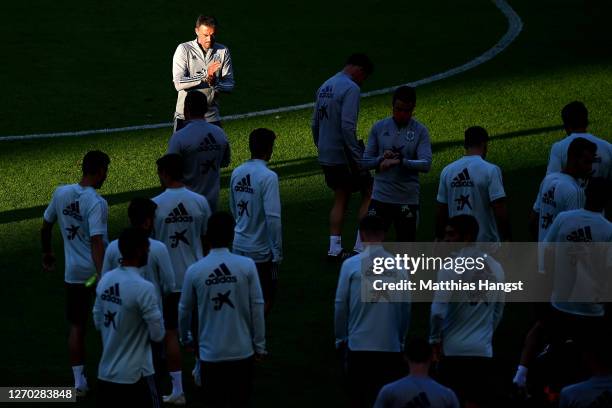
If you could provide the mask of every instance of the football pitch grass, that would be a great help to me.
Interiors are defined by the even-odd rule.
[[[592,133],[609,140],[612,133],[612,71],[609,53],[612,37],[604,22],[611,7],[602,3],[573,0],[535,2],[518,0],[509,3],[524,21],[524,31],[509,48],[493,60],[467,73],[418,88],[416,117],[430,129],[434,155],[432,170],[422,178],[419,240],[432,240],[436,189],[441,168],[462,155],[463,130],[470,125],[483,125],[492,136],[487,159],[502,168],[515,241],[527,240],[527,218],[542,177],[551,144],[563,136],[559,112],[567,102],[578,99],[589,107]],[[231,46],[240,89],[221,103],[224,115],[310,101],[319,83],[341,67],[343,58],[354,49],[371,51],[377,69],[364,91],[428,76],[468,61],[495,43],[506,29],[504,18],[490,1],[420,2],[395,10],[378,1],[354,10],[341,3],[325,11],[325,19],[301,3],[285,3],[272,13],[277,24],[268,33],[256,24],[238,21],[236,4],[215,12],[228,27],[220,41]],[[127,223],[127,204],[133,196],[153,197],[159,190],[154,161],[164,153],[170,129],[0,144],[0,272],[3,278],[1,304],[3,329],[0,385],[69,385],[73,381],[67,358],[62,246],[56,226],[54,245],[59,268],[52,274],[41,273],[39,235],[42,213],[56,185],[78,181],[80,159],[87,150],[102,149],[112,157],[108,180],[101,192],[110,204],[109,233],[112,240]],[[309,131],[310,110],[228,122],[224,125],[232,145],[232,168],[248,158],[247,134],[255,127],[269,127],[279,135],[271,166],[279,175],[282,201],[285,259],[282,264],[277,302],[267,323],[270,358],[256,369],[255,406],[337,406],[346,402],[333,347],[333,300],[339,267],[324,260],[328,242],[327,218],[332,196],[325,186]],[[61,74],[35,90],[35,82],[18,91],[14,84],[3,83],[4,95],[16,95],[14,102],[4,100],[0,134],[13,134],[143,124],[143,112],[153,111],[152,123],[168,120],[176,95],[150,76],[156,87],[143,87],[136,96],[126,89],[107,93],[101,84],[86,86],[78,97],[93,91],[94,110],[85,109],[85,99],[73,99],[68,91],[52,104],[45,100],[63,87]],[[509,385],[524,335],[532,320],[528,305],[509,305],[494,340],[499,379]],[[169,13],[163,28],[143,21],[160,22],[156,1],[142,13],[138,28],[162,37],[168,25],[178,34],[166,43],[161,60],[144,70],[137,59],[116,63],[131,64],[134,72],[157,70],[170,87],[169,59],[176,43],[190,38],[192,12]],[[390,114],[390,95],[362,99],[358,134],[365,139],[372,124]],[[88,351],[87,370],[90,381],[94,380],[101,347],[99,336],[92,327],[87,338]],[[426,303],[414,305],[410,334],[427,335],[429,312]],[[355,231],[355,199],[342,237],[346,248],[353,246]],[[192,403],[196,401],[189,376],[193,359],[185,354],[184,382]],[[109,78],[122,79],[111,64],[94,67],[92,73]],[[131,22],[105,11],[123,25],[110,37],[120,43]],[[220,208],[226,207],[229,170],[223,173]],[[265,71],[267,57],[282,62],[284,69]],[[120,102],[127,102],[134,110],[111,111]],[[16,30],[8,33],[13,42],[25,41]],[[69,29],[90,33],[90,27],[82,23]],[[117,50],[112,58],[129,59],[130,55]],[[353,13],[354,19],[338,19],[344,12]],[[42,118],[31,110],[44,105]],[[262,11],[252,10],[256,16],[272,19]],[[295,25],[282,23],[284,18],[296,20]],[[55,14],[57,21],[74,18]],[[137,100],[154,97],[150,104]],[[229,30],[240,23],[246,28]]]

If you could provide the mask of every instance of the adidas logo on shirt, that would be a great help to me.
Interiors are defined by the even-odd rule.
[[[225,283],[237,283],[237,278],[233,275],[232,275],[230,271],[223,262],[218,268],[214,269],[213,273],[211,273],[205,283],[207,286]]]
[[[122,304],[122,301],[120,297],[119,285],[120,284],[116,283],[114,285],[106,289],[101,296],[101,300],[111,302],[120,305]]]
[[[552,187],[551,189],[543,194],[542,201],[545,204],[549,205],[553,207],[556,207],[556,202],[554,201],[555,187]]]
[[[221,148],[221,147],[213,136],[212,133],[208,133],[201,143],[200,144],[197,150],[199,152],[218,150],[222,149]]]
[[[473,187],[474,185],[473,181],[471,179],[468,171],[465,167],[456,177],[454,177],[451,183],[451,187]]]
[[[62,211],[63,215],[69,216],[79,221],[80,221],[84,220],[80,214],[79,201],[76,201],[70,204]]]
[[[167,218],[165,220],[166,224],[174,223],[187,222],[193,222],[193,217],[189,215],[186,209],[183,204],[184,203],[179,203],[173,211],[169,213]]]
[[[591,227],[589,226],[585,226],[587,227],[580,228],[572,232],[566,236],[566,240],[572,242],[592,242],[592,238]]]
[[[241,179],[243,180],[238,181],[234,187],[235,192],[244,192],[252,194],[254,192],[251,186],[251,183],[250,174],[247,174],[246,176]]]

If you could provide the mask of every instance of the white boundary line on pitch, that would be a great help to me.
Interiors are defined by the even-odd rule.
[[[362,93],[362,97],[366,97],[390,93],[400,85],[420,86],[451,77],[469,70],[490,60],[507,48],[518,36],[523,28],[523,24],[520,17],[505,0],[493,0],[496,6],[506,17],[509,26],[507,31],[495,45],[479,56],[462,65],[417,81]],[[173,123],[154,124],[104,129],[23,135],[1,136],[0,141],[29,140],[62,137],[77,137],[89,135],[161,128],[171,127]],[[294,111],[313,107],[314,103],[303,104],[284,107],[222,117],[222,121],[229,121]]]

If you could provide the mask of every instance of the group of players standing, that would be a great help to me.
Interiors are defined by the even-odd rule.
[[[153,198],[134,198],[127,209],[131,225],[107,246],[108,203],[95,192],[105,181],[111,159],[101,151],[87,152],[82,163],[83,176],[80,183],[57,188],[46,211],[42,228],[43,268],[52,269],[54,262],[51,240],[52,226],[58,221],[64,242],[70,356],[77,392],[82,396],[89,389],[84,373],[84,333],[95,289],[88,283],[101,276],[95,290],[94,323],[102,335],[103,350],[98,372],[98,399],[103,407],[120,397],[139,406],[160,404],[161,373],[169,373],[173,391],[162,401],[184,406],[180,345],[195,352],[194,381],[202,387],[204,401],[214,406],[248,406],[255,361],[265,357],[265,318],[273,303],[282,253],[281,208],[277,175],[267,168],[277,136],[269,129],[255,129],[248,138],[252,158],[234,170],[229,184],[231,213],[216,212],[220,186],[220,169],[230,165],[230,146],[220,123],[217,95],[234,87],[228,48],[215,43],[216,19],[199,16],[196,25],[197,40],[179,45],[174,57],[173,77],[179,95],[175,126],[166,154],[156,162],[163,193]],[[433,356],[443,355],[446,369],[440,380],[455,389],[462,404],[487,405],[466,377],[485,379],[492,355],[492,335],[502,316],[503,303],[468,308],[442,301],[432,305],[432,335],[429,342],[413,338],[405,346],[411,376],[399,379],[406,373],[400,358],[409,321],[410,304],[362,303],[360,297],[359,279],[363,257],[384,240],[386,231],[393,224],[397,241],[415,241],[420,205],[418,173],[429,171],[433,157],[427,128],[412,117],[416,102],[415,88],[400,86],[392,96],[392,116],[373,125],[366,147],[357,141],[356,131],[361,83],[374,71],[370,59],[361,53],[351,55],[342,70],[318,89],[311,128],[327,184],[335,193],[330,218],[329,258],[343,261],[337,292],[335,320],[336,345],[345,359],[352,405],[407,406],[457,407],[459,403],[454,392],[427,377]],[[553,146],[548,175],[542,183],[534,208],[533,225],[539,228],[538,241],[564,239],[566,229],[587,223],[592,241],[612,241],[612,226],[601,215],[607,196],[606,184],[596,177],[611,178],[612,148],[604,141],[586,133],[587,115],[585,106],[575,101],[564,108],[562,116],[569,136]],[[511,238],[500,168],[486,161],[488,134],[482,127],[471,127],[465,131],[466,155],[443,169],[437,199],[436,237],[441,240],[467,242],[497,242]],[[547,311],[530,332],[515,382],[524,387],[527,368],[542,338],[550,334],[551,311]],[[351,193],[361,191],[360,224],[353,253],[342,249],[342,226]],[[555,319],[564,318],[570,328],[598,327],[604,312],[600,307],[577,311],[553,304]],[[563,391],[562,405],[592,397],[594,388],[587,384]],[[612,390],[612,377],[595,385]]]

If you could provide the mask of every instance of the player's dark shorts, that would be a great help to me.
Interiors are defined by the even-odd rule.
[[[265,303],[270,308],[274,301],[277,288],[278,280],[278,264],[271,261],[263,262],[256,262],[256,266]]]
[[[492,374],[494,370],[492,358],[483,357],[455,356],[445,356],[438,365],[438,376],[436,379],[442,384],[455,391],[462,405],[467,401],[478,403],[484,407],[489,407],[493,400],[495,383],[492,378]]]
[[[166,330],[178,330],[178,308],[181,292],[172,292],[164,298],[163,305],[163,311],[164,325]]]
[[[386,203],[372,199],[368,211],[368,215],[376,215],[382,218],[387,231],[393,224],[396,234],[396,242],[412,242],[416,241],[416,231],[418,223],[419,213],[419,205],[397,204]]]
[[[537,304],[537,309],[538,318],[542,324],[548,338],[547,340],[552,343],[559,342],[564,342],[568,339],[579,342],[583,341],[587,341],[599,332],[601,328],[606,325],[606,318],[603,316],[592,316],[576,315],[558,310],[549,303]]]
[[[368,195],[371,191],[373,183],[373,179],[369,172],[357,173],[352,172],[347,165],[321,165],[327,186],[334,191],[341,190],[351,192],[361,192]]]
[[[98,380],[98,386],[96,391],[97,399],[97,406],[101,408],[107,408],[116,406],[137,407],[150,407],[154,408],[161,407],[161,400],[158,393],[153,376],[144,376],[137,382],[133,384],[123,384]]]
[[[203,401],[207,406],[216,407],[248,407],[251,396],[254,373],[254,357],[250,357],[246,359],[232,361],[212,362],[201,361],[202,385],[201,390],[201,394]]]
[[[66,317],[69,323],[74,325],[85,326],[92,311],[93,302],[95,298],[95,287],[87,287],[83,284],[65,283],[66,293]]]
[[[408,370],[403,361],[402,353],[396,352],[354,351],[349,349],[347,353],[346,370],[349,391],[351,398],[359,399],[361,406],[372,406],[380,390],[384,385],[394,381],[408,374]]]

